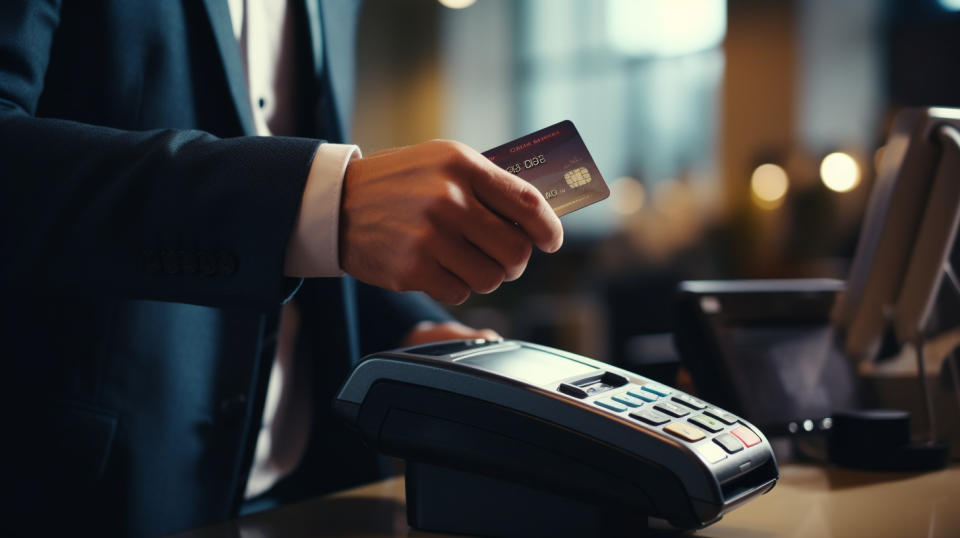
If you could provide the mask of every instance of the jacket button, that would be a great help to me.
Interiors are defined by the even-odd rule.
[[[181,269],[184,273],[193,274],[197,272],[197,258],[196,251],[192,250],[178,250],[178,256]]]
[[[218,253],[218,265],[220,274],[226,276],[230,276],[235,273],[237,265],[236,258],[231,253],[221,250]]]
[[[150,274],[158,273],[161,269],[161,264],[158,252],[154,249],[143,249],[140,254],[139,262],[138,264],[141,271]]]
[[[175,274],[179,272],[179,263],[177,257],[176,252],[171,249],[161,249],[160,255],[163,271],[168,274]]]
[[[211,276],[215,274],[217,270],[217,262],[215,257],[209,250],[200,250],[197,254],[197,263],[200,273],[209,276]]]

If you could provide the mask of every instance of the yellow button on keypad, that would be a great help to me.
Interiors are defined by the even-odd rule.
[[[688,441],[693,442],[703,439],[705,437],[705,433],[701,430],[689,424],[678,422],[674,422],[664,427],[664,430],[676,436]]]

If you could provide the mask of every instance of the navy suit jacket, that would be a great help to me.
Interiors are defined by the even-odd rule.
[[[281,303],[295,294],[304,320],[296,352],[318,361],[317,405],[308,461],[318,492],[373,477],[369,460],[329,414],[329,400],[351,364],[363,352],[392,347],[418,319],[444,319],[446,314],[420,296],[393,294],[346,279],[297,280],[282,277],[283,254],[298,211],[307,171],[321,138],[338,142],[347,137],[352,106],[356,3],[349,0],[300,0],[299,110],[303,111],[302,137],[254,138],[241,61],[225,0],[163,0],[111,1],[5,0],[0,3],[0,345],[4,423],[1,534],[62,529],[94,531],[102,535],[159,535],[233,517],[240,505],[260,421]]]

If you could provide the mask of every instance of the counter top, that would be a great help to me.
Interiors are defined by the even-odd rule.
[[[816,465],[787,464],[781,466],[781,480],[772,491],[725,515],[722,520],[692,535],[707,537],[802,537],[903,536],[960,537],[960,464],[939,472],[919,473],[863,472]],[[407,537],[438,537],[443,535],[418,531],[407,526],[403,477],[398,477],[293,505],[246,516],[227,522],[178,534],[175,538]]]

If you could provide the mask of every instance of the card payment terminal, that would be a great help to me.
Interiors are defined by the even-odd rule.
[[[465,340],[444,342],[369,355],[352,371],[333,404],[339,415],[355,426],[370,447],[406,460],[407,516],[412,527],[425,530],[494,536],[531,536],[642,535],[650,516],[684,529],[699,528],[716,521],[726,512],[773,487],[779,475],[772,449],[761,432],[743,419],[682,392],[605,363],[563,351],[520,341]]]

